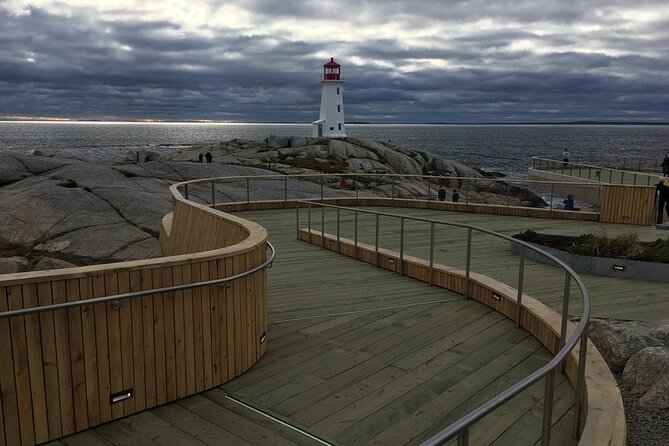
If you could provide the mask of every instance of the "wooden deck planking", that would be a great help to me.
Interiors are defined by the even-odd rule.
[[[253,406],[337,444],[369,444],[420,440],[435,432],[469,408],[473,407],[501,388],[536,369],[548,356],[538,342],[497,313],[457,296],[295,240],[293,211],[259,211],[242,215],[266,226],[279,254],[269,274],[268,352],[250,371],[218,389],[151,410],[151,414],[199,441],[209,445],[212,432],[240,440],[240,444],[314,444],[312,440],[226,400],[227,392]],[[519,438],[517,444],[534,444],[539,437],[543,392],[543,381],[498,410],[501,416],[487,417],[472,430],[472,439],[503,444],[509,438]],[[651,311],[660,298],[660,286],[617,279],[585,277],[592,291],[594,313],[622,318],[626,315],[644,315],[648,318],[666,317],[669,308]],[[572,222],[431,211],[393,209],[389,212],[444,218],[474,224],[508,234],[527,228],[550,232],[580,234],[606,227],[610,234],[632,229],[643,231],[642,238],[655,239],[656,233],[637,226],[606,225],[588,222]],[[474,240],[475,246],[492,250],[493,255],[475,257],[475,267],[512,285],[516,284],[518,258],[510,254],[507,243],[493,242],[488,237]],[[564,286],[564,275],[547,281],[546,274],[554,269],[526,259],[525,291],[558,309]],[[571,444],[569,420],[573,414],[573,388],[558,374],[553,439],[560,439],[559,444]],[[437,231],[436,261],[463,267],[466,253],[464,233]],[[133,430],[121,426],[118,441],[113,427],[125,421],[111,422],[104,431],[104,440],[117,445],[136,434],[144,443],[149,431],[135,428],[150,420],[133,418]],[[429,225],[411,234],[420,242],[407,248],[407,254],[426,256],[429,239]],[[381,242],[399,244],[399,225],[387,225],[395,232],[382,235]],[[360,228],[362,241],[374,242],[373,221]],[[570,313],[578,311],[575,298]]]

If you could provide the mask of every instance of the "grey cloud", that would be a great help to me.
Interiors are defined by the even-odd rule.
[[[350,120],[380,122],[514,122],[596,119],[623,119],[631,115],[640,119],[669,121],[669,83],[668,30],[659,26],[649,28],[642,37],[617,27],[588,32],[536,34],[519,27],[471,31],[451,40],[445,37],[424,39],[419,47],[390,38],[357,42],[344,36],[312,42],[289,39],[290,33],[271,35],[259,29],[247,35],[231,29],[208,29],[212,36],[187,33],[176,22],[101,18],[92,10],[77,10],[66,18],[35,7],[29,16],[13,16],[0,9],[0,62],[0,115],[35,115],[177,119],[222,119],[309,122],[317,116],[320,97],[319,78],[324,60],[314,54],[339,50],[333,55],[344,66],[346,113]],[[446,24],[486,17],[512,17],[520,23],[541,19],[553,23],[595,19],[591,12],[612,2],[588,1],[588,8],[563,6],[558,2],[546,8],[533,1],[514,5],[476,0],[469,2],[449,2],[448,6],[429,1],[406,2],[340,2],[341,14],[360,6],[352,20],[388,21],[388,27],[409,26],[419,30],[423,24],[443,19]],[[291,17],[302,21],[336,19],[339,12],[321,9],[322,2],[283,2],[255,1],[250,4],[260,17]],[[534,41],[548,48],[571,47],[546,53],[511,50],[511,43],[523,39]],[[626,52],[623,56],[579,50],[581,41]],[[417,61],[445,61],[446,68],[429,67],[405,69]],[[359,66],[347,62],[352,56],[367,62]],[[664,56],[656,58],[641,50],[648,48]]]

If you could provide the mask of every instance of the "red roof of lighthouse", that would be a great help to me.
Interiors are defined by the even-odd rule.
[[[328,68],[329,67],[341,67],[339,66],[341,65],[334,61],[335,60],[331,57],[330,61],[328,63],[324,64],[324,67]]]

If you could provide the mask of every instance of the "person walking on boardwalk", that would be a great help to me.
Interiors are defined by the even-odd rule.
[[[439,201],[445,201],[446,197],[446,191],[443,186],[440,186],[438,192],[438,197]]]
[[[661,165],[663,174],[666,178],[667,177],[669,176],[669,154],[665,154],[665,156]]]
[[[660,177],[660,182],[655,186],[659,194],[658,201],[658,206],[656,222],[658,224],[663,224],[663,215],[665,210],[669,218],[669,178]]]

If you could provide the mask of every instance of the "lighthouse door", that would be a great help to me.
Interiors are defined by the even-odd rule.
[[[323,126],[322,124],[318,124],[318,137],[322,137],[323,135]]]

